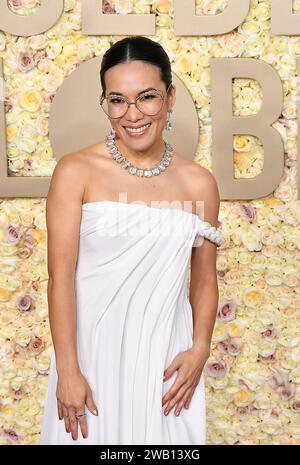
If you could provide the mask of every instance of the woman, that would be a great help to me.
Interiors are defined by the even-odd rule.
[[[208,359],[218,300],[216,272],[216,247],[222,243],[222,234],[217,228],[219,196],[215,179],[209,171],[182,157],[163,139],[163,130],[173,128],[170,117],[175,101],[175,87],[172,83],[171,65],[166,53],[160,45],[148,38],[137,36],[118,41],[104,54],[100,74],[103,93],[99,101],[113,128],[105,140],[74,153],[63,156],[57,164],[52,177],[47,200],[46,216],[48,229],[49,315],[54,351],[51,362],[40,444],[205,444],[205,402],[203,368]],[[205,206],[205,218],[201,219],[194,209],[200,204]],[[190,260],[191,270],[189,298],[186,293]],[[181,207],[184,201],[191,204],[190,212]],[[137,226],[147,224],[148,229],[138,233]]]

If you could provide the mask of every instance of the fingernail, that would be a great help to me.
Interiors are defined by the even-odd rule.
[[[165,415],[168,415],[169,412],[167,411],[165,411]]]
[[[94,408],[93,413],[96,415],[98,415],[98,411],[95,409]]]
[[[167,379],[166,378],[165,374],[163,377],[163,380]]]

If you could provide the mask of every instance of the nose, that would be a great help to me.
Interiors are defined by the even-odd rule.
[[[133,121],[141,119],[144,117],[143,113],[137,108],[134,102],[130,102],[128,106],[128,109],[125,115],[125,118],[131,121]]]

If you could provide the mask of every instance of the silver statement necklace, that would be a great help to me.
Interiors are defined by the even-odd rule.
[[[122,155],[115,144],[115,134],[108,134],[105,138],[107,148],[115,161],[117,161],[122,169],[127,169],[130,174],[135,175],[141,177],[151,177],[154,175],[158,175],[166,169],[170,164],[174,153],[173,147],[169,143],[164,140],[165,148],[164,154],[161,159],[157,164],[150,168],[140,168],[134,165],[126,159],[126,157]]]

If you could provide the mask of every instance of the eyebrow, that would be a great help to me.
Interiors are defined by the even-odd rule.
[[[158,90],[153,87],[149,87],[145,89],[137,94],[138,95],[139,95],[150,90]],[[106,95],[116,95],[125,96],[121,93],[117,92],[110,92]]]

